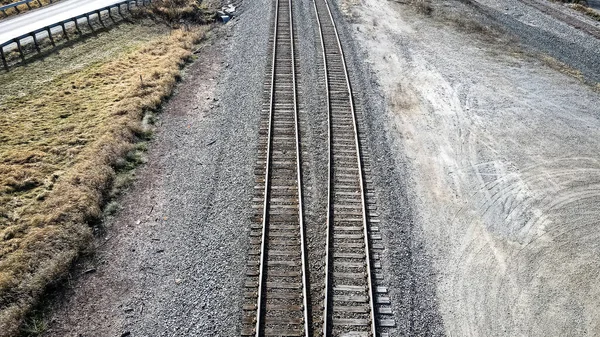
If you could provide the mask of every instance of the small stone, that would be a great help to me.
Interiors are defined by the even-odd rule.
[[[177,278],[179,279],[175,279],[175,283],[178,284],[179,284],[184,280]]]
[[[129,307],[127,307],[122,310],[125,312],[130,312],[134,311],[134,309]]]
[[[130,331],[126,331],[122,333],[121,336],[122,337],[126,337],[131,335]]]

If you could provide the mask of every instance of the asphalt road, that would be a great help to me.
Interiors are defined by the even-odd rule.
[[[0,44],[15,38],[44,27],[94,10],[102,8],[123,0],[65,0],[57,4],[19,15],[13,18],[0,21]]]

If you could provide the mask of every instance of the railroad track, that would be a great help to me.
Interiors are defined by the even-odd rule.
[[[381,318],[392,313],[386,287],[375,285],[373,278],[381,280],[379,253],[371,252],[384,249],[382,244],[369,242],[381,239],[377,226],[369,226],[377,221],[376,206],[370,179],[364,179],[365,173],[370,171],[361,149],[367,149],[359,138],[360,111],[355,105],[344,53],[331,11],[327,0],[314,0],[314,7],[320,34],[323,64],[324,93],[327,98],[328,142],[322,143],[329,148],[328,181],[322,183],[328,190],[326,224],[323,294],[314,294],[316,299],[323,295],[323,317],[313,318],[309,298],[302,201],[302,166],[294,44],[294,26],[291,0],[275,0],[275,11],[272,38],[272,58],[268,77],[265,81],[265,92],[259,154],[256,172],[255,222],[251,229],[251,246],[243,316],[242,336],[307,336],[388,337],[388,329],[395,326],[394,320]],[[307,59],[307,65],[320,64]]]
[[[262,126],[264,153],[259,156],[260,176],[264,176],[262,194],[257,197],[258,208],[262,210],[258,225],[253,226],[251,235],[253,238],[248,282],[244,310],[244,324],[242,336],[309,336],[309,324],[305,244],[303,220],[301,166],[296,79],[296,68],[294,54],[293,20],[290,0],[276,0],[271,71],[268,93],[268,106],[263,111],[267,116],[267,124]]]
[[[329,131],[329,167],[327,231],[323,331],[323,336],[377,336],[371,269],[366,203],[363,179],[363,172],[356,114],[349,77],[339,36],[327,1],[317,0],[314,3],[320,30],[327,92]]]

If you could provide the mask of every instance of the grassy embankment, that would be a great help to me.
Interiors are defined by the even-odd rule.
[[[12,8],[6,10],[6,17],[10,16],[18,14],[18,13],[27,11],[30,8],[25,4],[15,7],[18,9]],[[50,0],[39,0],[39,3],[37,0],[29,3],[29,6],[33,9],[43,6],[50,4]],[[21,0],[0,0],[0,5],[4,6],[12,3],[20,1]],[[61,0],[53,0],[53,4]],[[0,18],[4,16],[3,15],[0,11]],[[41,2],[41,6],[40,5]]]
[[[206,34],[208,26],[192,25],[188,29],[172,28],[148,19],[136,24],[124,24],[68,47],[48,57],[0,74],[0,157],[0,336],[13,336],[23,323],[23,318],[39,300],[48,286],[65,276],[74,260],[87,245],[92,235],[89,224],[100,217],[118,172],[128,162],[124,159],[136,149],[135,142],[147,136],[141,120],[146,112],[155,109],[170,94],[180,75],[181,68],[192,56],[191,50]],[[192,0],[175,0],[171,8],[161,2],[146,10],[167,21],[178,22],[180,17],[195,18],[203,11]]]

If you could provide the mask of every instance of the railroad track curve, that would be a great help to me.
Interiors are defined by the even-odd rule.
[[[251,236],[253,237],[251,254],[255,259],[248,262],[256,268],[251,268],[247,274],[252,279],[246,283],[246,302],[244,306],[244,326],[242,332],[242,336],[309,336],[309,325],[306,260],[302,198],[302,181],[295,56],[294,47],[292,4],[291,0],[276,0],[274,27],[272,38],[273,47],[268,102],[266,109],[268,123],[260,130],[265,136],[265,153],[259,157],[262,165],[264,189],[257,201],[262,200],[262,213],[259,225],[252,228]]]
[[[362,162],[357,119],[350,80],[342,46],[335,22],[327,0],[315,0],[314,5],[320,34],[327,99],[329,155],[326,255],[323,321],[323,336],[337,336],[374,337],[378,336],[375,315],[374,293],[371,272],[370,249]]]

